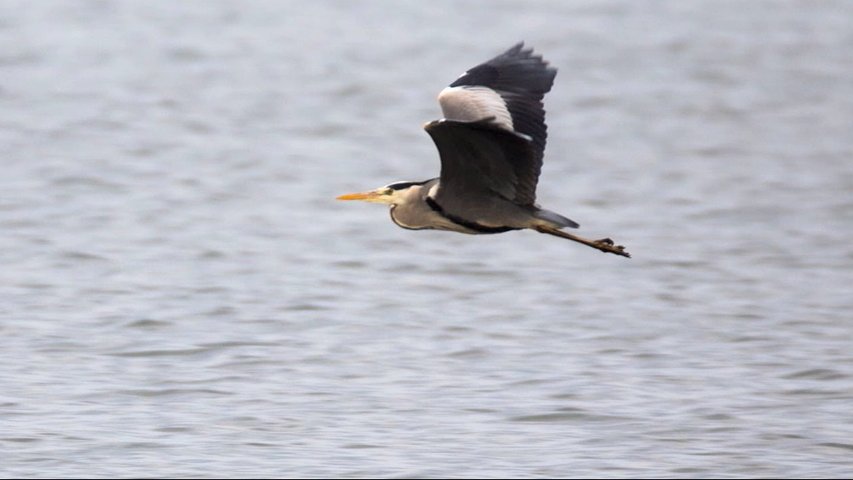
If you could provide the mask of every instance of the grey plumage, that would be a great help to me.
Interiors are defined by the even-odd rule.
[[[519,229],[530,229],[577,241],[606,252],[629,256],[622,246],[616,246],[608,239],[593,241],[560,231],[563,227],[578,228],[577,223],[557,213],[540,208],[536,203],[536,190],[548,136],[542,100],[553,84],[557,70],[520,43],[500,55],[470,69],[439,94],[439,102],[446,118],[430,122],[424,127],[435,143],[441,160],[441,172],[438,178],[420,182],[400,182],[368,192],[337,197],[343,200],[363,200],[391,205],[390,215],[396,224],[407,229],[439,229],[471,234],[496,233]]]

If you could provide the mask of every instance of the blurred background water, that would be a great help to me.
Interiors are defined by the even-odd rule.
[[[804,477],[853,475],[853,61],[853,2],[616,1],[329,2],[1,1],[0,12],[0,476],[137,476]],[[541,204],[580,222],[582,236],[615,238],[635,256],[630,261],[530,231],[479,237],[398,229],[382,206],[334,202],[335,195],[438,174],[437,153],[420,125],[441,115],[434,96],[461,72],[524,39],[560,71],[546,102],[550,136],[539,194]]]

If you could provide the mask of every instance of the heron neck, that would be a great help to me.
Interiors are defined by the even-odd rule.
[[[415,229],[434,228],[434,219],[435,213],[427,204],[426,199],[432,186],[438,182],[438,179],[432,179],[420,184],[416,184],[398,193],[399,197],[394,205],[390,208],[390,214],[393,221],[400,227],[410,229]]]

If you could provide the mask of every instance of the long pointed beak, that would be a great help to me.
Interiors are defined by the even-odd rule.
[[[368,191],[370,192],[353,193],[341,195],[335,198],[338,200],[355,200],[370,201],[375,199],[380,196],[377,192],[373,191]]]

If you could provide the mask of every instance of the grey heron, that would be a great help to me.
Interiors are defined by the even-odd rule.
[[[521,42],[499,55],[466,71],[437,96],[444,118],[426,123],[424,127],[437,146],[441,164],[440,177],[422,181],[396,182],[374,190],[337,196],[337,200],[359,200],[390,205],[390,216],[394,223],[407,230],[435,229],[471,234],[491,234],[522,229],[529,229],[575,241],[608,253],[630,257],[623,247],[608,239],[590,240],[561,230],[580,226],[575,221],[536,205],[536,189],[542,165],[547,133],[542,99],[551,88],[557,71]]]

